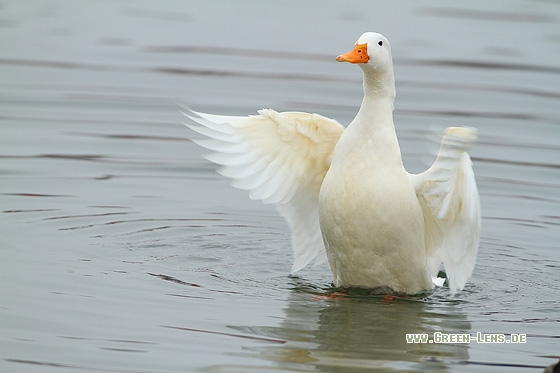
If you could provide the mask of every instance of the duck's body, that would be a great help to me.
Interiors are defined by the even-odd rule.
[[[398,293],[416,294],[442,282],[436,279],[440,263],[445,264],[452,293],[463,288],[474,267],[477,252],[480,221],[480,209],[476,185],[466,150],[475,138],[475,130],[467,128],[448,128],[436,161],[428,171],[418,175],[410,175],[404,168],[392,116],[395,87],[391,54],[388,39],[377,33],[365,33],[358,41],[353,51],[337,57],[337,61],[346,61],[359,64],[364,73],[364,99],[357,115],[346,130],[337,122],[316,114],[296,113],[277,113],[271,110],[260,111],[258,117],[225,117],[191,112],[189,116],[204,127],[190,127],[218,141],[202,144],[227,156],[215,155],[211,159],[225,166],[222,173],[235,179],[238,187],[251,190],[251,197],[275,204],[292,228],[295,259],[292,271],[297,271],[314,259],[318,263],[328,259],[332,271],[334,284],[339,287],[381,288]]]
[[[382,167],[367,176],[362,178],[363,182],[349,188],[342,180],[328,174],[321,190],[319,201],[320,224],[328,259],[333,275],[333,283],[338,287],[389,288],[398,293],[414,294],[433,287],[431,278],[425,270],[426,252],[424,245],[424,224],[421,207],[411,185],[404,172],[395,172]],[[357,170],[349,173],[344,172],[344,177],[349,179],[361,176]],[[389,171],[394,173],[388,177]]]
[[[357,287],[378,288],[387,287],[398,293],[415,293],[432,288],[432,281],[425,271],[426,255],[424,244],[424,222],[421,207],[408,175],[403,166],[394,128],[383,128],[385,123],[366,123],[358,115],[341,137],[335,149],[331,166],[322,184],[319,196],[319,212],[320,224],[328,259],[333,273],[333,283],[339,287]],[[366,126],[367,130],[363,131],[362,126]]]

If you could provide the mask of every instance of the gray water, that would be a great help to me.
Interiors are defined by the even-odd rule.
[[[300,1],[267,2],[255,1],[3,1],[0,5],[0,371],[5,372],[309,372],[419,371],[456,372],[539,372],[560,355],[560,3],[553,1],[470,1],[444,6],[442,2]],[[424,296],[393,299],[357,294],[334,298],[328,266],[307,268],[292,277],[289,229],[273,208],[248,199],[246,192],[233,189],[202,156],[206,152],[189,140],[198,136],[183,126],[177,104],[185,104],[197,110],[225,114],[252,114],[260,108],[317,112],[348,124],[361,103],[361,72],[353,65],[336,63],[333,57],[350,49],[362,31],[380,31],[391,39],[397,82],[395,121],[407,170],[418,173],[430,165],[440,132],[447,126],[467,125],[479,128],[479,140],[471,153],[482,200],[483,225],[478,264],[464,291],[452,298],[444,287]],[[488,333],[527,334],[527,343],[406,344],[405,333],[439,333]]]

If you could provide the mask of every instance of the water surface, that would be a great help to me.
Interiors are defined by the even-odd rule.
[[[538,372],[559,358],[560,200],[560,5],[545,1],[477,1],[445,7],[437,2],[386,2],[286,1],[277,3],[212,1],[111,2],[57,1],[3,1],[0,10],[0,242],[1,246],[0,363],[1,371],[222,372],[312,371],[331,372],[393,371]],[[424,296],[393,299],[357,294],[333,299],[328,266],[311,267],[290,278],[291,256],[288,228],[272,207],[248,200],[246,192],[234,190],[201,155],[206,152],[190,141],[196,135],[183,126],[177,103],[203,111],[227,114],[251,114],[262,107],[317,112],[348,124],[361,102],[361,74],[355,66],[334,63],[334,56],[350,49],[356,38],[365,30],[380,31],[391,39],[397,80],[395,121],[407,170],[420,173],[431,162],[443,127],[467,125],[479,128],[479,140],[471,152],[482,201],[483,226],[478,264],[464,291],[452,298],[444,287]],[[405,333],[439,333],[524,333],[528,338],[525,344],[406,344]]]

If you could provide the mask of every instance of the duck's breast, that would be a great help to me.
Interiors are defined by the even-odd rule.
[[[431,282],[424,270],[426,259],[424,240],[424,222],[421,208],[406,172],[402,166],[373,165],[353,159],[349,156],[342,162],[334,163],[323,182],[319,197],[319,209],[320,223],[327,254],[336,286],[376,287],[387,286],[398,292],[415,293],[431,287]]]

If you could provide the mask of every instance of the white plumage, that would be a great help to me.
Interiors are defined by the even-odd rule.
[[[436,161],[427,171],[417,175],[408,174],[403,167],[400,150],[394,128],[392,115],[395,93],[393,68],[389,41],[378,33],[364,33],[352,51],[337,57],[338,61],[358,64],[364,72],[364,100],[356,117],[346,129],[336,121],[316,114],[260,110],[257,115],[247,117],[212,115],[185,109],[184,114],[199,125],[185,124],[208,138],[195,141],[214,152],[208,159],[222,166],[218,172],[232,179],[234,187],[249,190],[251,198],[275,205],[291,227],[294,256],[293,273],[312,262],[319,264],[329,260],[335,286],[348,287],[381,288],[396,293],[414,294],[442,284],[444,279],[437,279],[440,263],[444,264],[451,294],[462,289],[473,270],[477,256],[480,225],[480,202],[470,158],[466,152],[476,138],[476,129],[451,127],[446,130]]]

